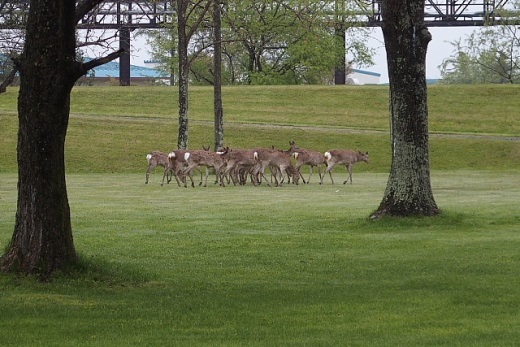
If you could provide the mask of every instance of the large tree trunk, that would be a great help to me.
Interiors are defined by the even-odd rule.
[[[65,270],[76,262],[77,258],[73,242],[65,175],[65,139],[68,125],[70,106],[70,93],[75,81],[90,69],[120,57],[125,52],[121,51],[112,53],[107,56],[84,63],[75,62],[75,25],[82,17],[102,0],[89,0],[78,2],[78,9],[75,9],[76,2],[68,0],[32,0],[28,17],[24,50],[21,56],[15,60],[16,68],[20,73],[20,89],[18,103],[19,125],[17,154],[18,166],[18,202],[13,237],[0,263],[0,270],[31,274],[37,274],[46,280],[54,271]]]
[[[220,0],[214,0],[213,9],[214,33],[214,108],[214,122],[215,140],[214,147],[215,151],[223,148],[224,142],[223,110],[222,99],[222,58],[221,25],[221,9]]]
[[[73,241],[65,177],[64,146],[69,116],[70,92],[76,79],[75,52],[75,1],[55,0],[53,1],[31,1],[24,52],[17,63],[21,78],[18,106],[19,118],[18,149],[18,200],[14,233],[8,249],[2,259],[1,267],[3,271],[17,271],[27,273],[35,273],[46,276],[58,269],[63,269],[77,259]]]
[[[386,49],[390,87],[390,103],[392,160],[390,176],[383,199],[377,211],[373,215],[374,219],[383,215],[404,216],[425,215],[429,216],[437,214],[439,210],[434,200],[430,180],[428,122],[427,93],[425,70],[427,46],[432,37],[424,23],[424,0],[386,0],[382,2],[382,26]]]

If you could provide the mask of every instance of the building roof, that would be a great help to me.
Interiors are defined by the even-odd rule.
[[[355,69],[350,70],[354,73],[362,74],[367,75],[378,77],[381,77],[381,74],[379,73],[363,70]]]
[[[156,69],[152,68],[134,65],[130,65],[130,78],[163,78],[167,77],[164,73]],[[92,69],[94,72],[94,77],[106,77],[119,78],[119,68],[120,64],[115,61],[110,62]]]

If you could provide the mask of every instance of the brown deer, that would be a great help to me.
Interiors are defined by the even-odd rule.
[[[289,143],[290,147],[287,151],[274,149],[255,149],[254,156],[257,163],[253,170],[253,177],[258,177],[257,182],[255,183],[260,183],[262,178],[264,179],[266,183],[270,186],[269,181],[265,178],[265,168],[270,167],[272,173],[275,179],[275,182],[277,186],[281,185],[284,181],[284,173],[288,174],[289,180],[292,176],[294,182],[298,185],[299,173],[291,162],[291,155],[297,151],[298,149],[294,141]]]
[[[219,182],[221,176],[221,172],[224,166],[224,161],[222,157],[219,153],[215,152],[211,152],[207,146],[207,148],[203,147],[203,150],[199,150],[187,151],[184,156],[186,166],[184,169],[184,173],[188,174],[195,168],[197,168],[201,166],[205,167],[205,176],[204,187],[208,186],[207,185],[207,179],[209,175],[208,168],[214,168],[216,176],[215,184]]]
[[[255,166],[256,162],[254,155],[254,150],[238,149],[231,149],[227,147],[220,151],[216,153],[220,154],[225,163],[225,167],[221,171],[222,174],[221,185],[225,186],[224,180],[224,176],[229,176],[234,185],[238,184],[245,184],[245,180],[244,178],[251,170]]]
[[[306,183],[308,184],[313,173],[313,168],[317,166],[318,170],[320,181],[322,180],[321,168],[324,163],[326,166],[326,158],[321,152],[313,150],[307,149],[300,149],[292,155],[296,160],[295,168],[298,170],[299,174],[302,179],[304,184]],[[310,165],[310,173],[307,182],[304,178],[300,171],[300,170],[303,165]]]
[[[324,156],[327,162],[327,166],[321,178],[320,184],[323,184],[323,178],[328,172],[331,179],[332,184],[334,184],[334,181],[332,177],[332,170],[335,166],[339,164],[343,164],[349,173],[349,177],[343,184],[347,183],[349,179],[352,185],[352,168],[353,164],[363,161],[369,164],[369,155],[367,151],[366,153],[349,149],[347,150],[332,150],[325,152]]]
[[[145,184],[148,184],[149,180],[150,173],[158,166],[164,167],[163,184],[165,175],[167,177],[169,172],[168,167],[169,162],[167,154],[159,151],[152,151],[151,153],[147,154],[146,158],[148,162],[148,168],[146,172],[146,177]],[[171,174],[167,182],[169,183],[171,180]]]
[[[169,162],[168,168],[173,174],[176,177],[178,185],[181,186],[177,177],[180,176],[181,180],[184,184],[184,187],[187,187],[187,183],[186,176],[190,178],[191,182],[191,186],[194,187],[193,174],[192,172],[186,172],[185,170],[187,166],[186,158],[188,151],[186,150],[174,150],[168,154]]]

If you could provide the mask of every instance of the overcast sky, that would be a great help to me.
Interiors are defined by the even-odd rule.
[[[435,79],[440,78],[440,72],[439,67],[444,59],[450,57],[454,52],[454,48],[449,42],[457,41],[460,38],[464,39],[478,28],[474,27],[430,27],[429,30],[433,37],[428,46],[426,64],[427,64],[426,75],[427,79]],[[382,74],[379,83],[388,83],[388,77],[386,57],[386,52],[384,46],[382,32],[380,28],[373,28],[372,40],[370,40],[369,45],[377,49],[377,53],[374,59],[376,65],[369,67],[364,67],[360,69]]]

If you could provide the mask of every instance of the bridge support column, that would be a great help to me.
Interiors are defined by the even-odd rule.
[[[122,48],[125,52],[119,59],[120,64],[119,65],[119,76],[121,86],[130,86],[130,30],[127,26],[120,29],[119,38],[119,45],[121,50]]]

